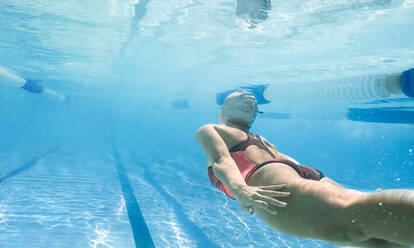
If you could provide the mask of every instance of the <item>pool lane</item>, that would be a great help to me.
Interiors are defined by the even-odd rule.
[[[31,168],[37,164],[39,160],[54,152],[55,152],[62,146],[58,146],[58,145],[53,147],[44,153],[37,156],[31,159],[24,163],[19,167],[0,177],[0,184],[4,183],[6,180],[23,172]]]
[[[105,247],[134,247],[134,238],[132,234],[123,196],[112,154],[105,152],[97,152],[86,149],[66,146],[41,158],[35,157],[26,165],[18,169],[30,167],[23,172],[7,178],[0,187],[0,247],[60,247],[64,248]],[[25,151],[30,154],[34,151]],[[33,164],[36,159],[35,167]]]
[[[155,179],[157,176],[145,169],[142,169],[142,176],[144,180],[151,184],[152,187],[166,200],[168,204],[171,208],[171,212],[175,215],[177,220],[177,224],[189,237],[194,243],[195,247],[207,247],[212,248],[219,247],[214,241],[210,239],[198,224],[193,221],[188,217],[189,213],[186,213],[185,209],[174,196],[167,192]],[[136,166],[141,168],[150,167],[144,160],[140,160],[136,153],[130,149],[129,154]]]
[[[143,217],[138,203],[133,190],[130,183],[120,155],[119,154],[115,146],[113,146],[113,153],[115,160],[118,175],[122,190],[123,196],[125,200],[127,211],[133,234],[136,248],[150,248],[155,247],[148,228]]]

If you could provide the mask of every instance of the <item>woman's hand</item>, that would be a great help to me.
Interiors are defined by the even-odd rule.
[[[274,198],[288,197],[290,196],[290,192],[282,192],[277,190],[285,189],[287,185],[283,184],[284,185],[260,186],[244,186],[238,190],[233,194],[242,209],[252,215],[255,208],[260,208],[267,211],[272,214],[277,214],[276,207],[286,207],[287,203],[280,201]]]

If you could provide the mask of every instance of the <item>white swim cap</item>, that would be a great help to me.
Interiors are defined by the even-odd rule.
[[[254,122],[257,112],[257,101],[253,94],[248,91],[237,91],[227,96],[223,103],[221,113],[221,117],[223,122],[237,122],[249,126]]]

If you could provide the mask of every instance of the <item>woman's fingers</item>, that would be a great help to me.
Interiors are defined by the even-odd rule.
[[[256,207],[267,211],[272,214],[277,214],[276,207],[286,207],[287,203],[279,200],[276,198],[286,197],[290,197],[290,192],[284,192],[278,191],[286,188],[286,184],[279,185],[262,186],[252,187],[248,187],[250,195],[240,196],[239,203],[242,209],[246,212],[253,214]]]
[[[262,194],[259,194],[254,197],[255,198],[257,198],[254,200],[260,200],[258,201],[266,202],[267,205],[271,205],[279,207],[286,207],[287,205],[287,203],[280,201],[272,197],[269,197]],[[273,195],[273,193],[268,193],[269,195]],[[259,191],[258,193],[260,193]]]
[[[272,197],[288,197],[290,196],[290,192],[283,192],[267,190],[260,190],[256,192],[260,193],[259,194]]]
[[[269,212],[269,213],[274,215],[278,213],[277,212],[276,210],[271,208],[269,204],[267,202],[260,200],[256,200],[253,202],[255,202],[257,207]]]
[[[279,190],[284,189],[288,186],[285,184],[280,184],[282,185],[277,185],[263,186],[259,186],[260,189],[267,190]]]
[[[268,204],[279,207],[286,207],[287,205],[287,203],[283,202],[273,198],[269,197],[264,197],[263,196],[262,201],[266,201]]]

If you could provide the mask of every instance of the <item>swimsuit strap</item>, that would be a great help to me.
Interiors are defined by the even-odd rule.
[[[230,149],[230,153],[235,152],[241,151],[245,151],[250,145],[255,145],[259,147],[260,149],[264,150],[268,153],[273,157],[274,157],[273,153],[267,148],[260,137],[260,136],[246,132],[248,139],[238,144]]]
[[[239,151],[243,151],[247,149],[248,146],[252,145],[256,145],[256,144],[255,140],[253,140],[250,134],[246,132],[247,136],[247,140],[243,141],[240,143],[236,145],[229,150],[230,152],[230,153]]]
[[[273,154],[264,143],[261,138],[260,136],[256,135],[257,140],[260,142],[260,146],[259,143],[257,146],[262,149],[268,152],[268,154],[269,154],[274,158],[276,157]]]

